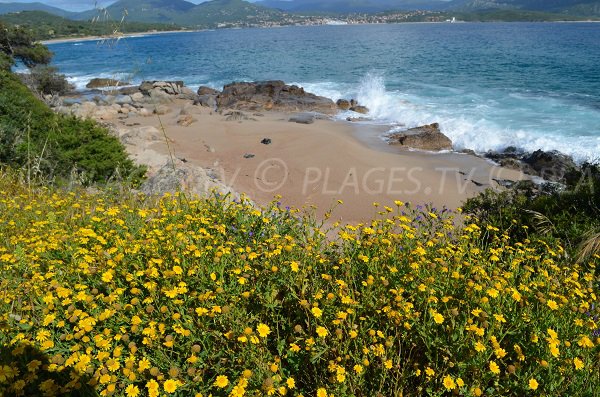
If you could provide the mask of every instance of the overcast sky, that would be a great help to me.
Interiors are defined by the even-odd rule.
[[[92,9],[96,7],[104,7],[111,4],[117,0],[0,0],[0,3],[8,3],[15,2],[19,3],[32,2],[38,2],[53,6],[67,10],[72,11],[80,11]],[[200,3],[206,0],[186,0],[195,3]],[[250,0],[255,1],[257,0]]]

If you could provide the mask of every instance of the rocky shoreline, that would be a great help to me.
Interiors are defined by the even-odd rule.
[[[311,124],[320,119],[330,118],[343,111],[354,111],[358,117],[348,117],[348,121],[368,121],[369,109],[353,99],[341,99],[336,101],[307,92],[301,87],[286,84],[282,81],[236,82],[224,86],[221,91],[204,86],[195,91],[185,86],[184,81],[145,81],[138,86],[131,86],[126,82],[109,79],[94,79],[87,85],[90,90],[59,98],[49,98],[49,102],[56,111],[82,118],[92,118],[110,127],[126,146],[144,147],[147,143],[165,139],[164,134],[155,128],[127,124],[128,118],[170,115],[175,116],[177,125],[188,127],[198,122],[188,109],[198,106],[225,116],[227,121],[255,120],[266,112],[278,112],[290,114],[288,121],[301,124]],[[503,167],[551,182],[563,183],[570,173],[578,172],[579,166],[569,157],[556,151],[527,153],[513,147],[500,152],[491,152],[480,154],[467,150],[461,151],[466,154],[485,158]],[[147,152],[136,159],[149,167],[148,192],[162,193],[175,190],[177,186],[186,188],[202,185],[194,190],[202,195],[212,188],[225,192],[232,192],[208,169],[192,169],[182,161],[173,169],[173,164],[165,159],[162,165],[156,159],[150,160]],[[454,150],[452,140],[442,133],[439,124],[435,123],[388,134],[387,139],[389,144],[399,148],[436,152]],[[116,127],[116,121],[125,122],[125,127]]]

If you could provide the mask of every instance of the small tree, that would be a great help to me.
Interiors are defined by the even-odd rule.
[[[53,55],[49,49],[40,43],[36,43],[29,32],[22,28],[7,26],[0,22],[0,68],[6,68],[7,63],[11,67],[11,60],[14,65],[14,60],[21,61],[29,68],[39,65],[45,65],[50,63]]]

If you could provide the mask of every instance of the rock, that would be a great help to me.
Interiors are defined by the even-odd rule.
[[[269,138],[263,138],[265,139],[261,140],[261,144],[268,145],[270,145],[272,142],[273,141]]]
[[[119,106],[119,110],[114,109],[116,108],[111,107],[98,107],[98,108],[92,117],[95,119],[104,120],[112,120],[118,117],[118,115],[120,108]]]
[[[185,115],[181,115],[177,120],[177,124],[182,126],[187,127],[194,123],[197,120],[192,117],[191,115],[187,114]]]
[[[157,195],[161,196],[167,193],[174,193],[180,191],[186,191],[201,196],[206,196],[216,191],[222,194],[232,193],[232,198],[238,198],[239,196],[221,182],[219,180],[215,172],[208,169],[204,169],[181,161],[177,161],[174,168],[170,161],[148,177],[139,189],[146,195]]]
[[[369,109],[365,106],[357,105],[352,107],[348,110],[358,113],[363,114],[367,114],[369,113]]]
[[[201,95],[196,97],[194,101],[194,105],[199,105],[205,107],[212,108],[210,109],[215,109],[217,106],[216,96],[214,95]]]
[[[72,111],[75,116],[82,118],[91,118],[95,113],[98,107],[94,102],[87,101],[79,105],[73,105],[72,107]]]
[[[310,124],[314,123],[315,119],[315,115],[308,113],[300,113],[290,117],[289,122],[293,122],[301,124]]]
[[[249,120],[248,116],[242,112],[238,111],[232,111],[225,114],[226,118],[225,121],[240,121]]]
[[[99,88],[116,87],[129,85],[130,83],[108,78],[95,78],[91,80],[90,80],[86,86],[86,88],[95,89]]]
[[[135,102],[140,102],[144,100],[145,96],[140,92],[137,92],[133,94],[129,97]]]
[[[171,113],[171,108],[165,105],[157,105],[153,111],[154,114],[160,115],[164,115],[169,113],[170,111]]]
[[[361,122],[370,121],[373,119],[366,117],[348,117],[347,116],[346,121],[353,122]]]
[[[577,166],[571,157],[556,151],[546,151],[538,150],[522,158],[523,162],[531,167],[537,174],[539,176],[546,180],[558,182],[564,181],[567,176],[577,170]]]
[[[261,81],[263,82],[241,83],[233,83],[225,86],[222,91],[216,98],[218,108],[226,108],[256,112],[270,110],[290,112],[293,111],[315,111],[328,114],[336,113],[337,109],[335,103],[330,99],[305,92],[303,88],[292,85],[287,85],[282,81]]]
[[[146,102],[157,104],[162,104],[169,103],[173,101],[173,96],[165,92],[159,88],[156,88],[149,91],[149,94],[150,100]]]
[[[219,94],[221,92],[217,90],[210,87],[204,86],[200,86],[197,91],[197,95],[201,96],[208,95],[213,95],[215,96]]]
[[[154,91],[161,91],[166,94],[172,96],[183,94],[194,94],[193,91],[186,87],[185,86],[183,81],[145,81],[139,86],[139,90],[143,93],[147,95]]]
[[[126,95],[130,95],[130,96],[134,94],[139,93],[139,87],[135,86],[131,86],[127,87],[119,88],[120,89],[116,90],[115,94]]]
[[[410,129],[405,131],[392,134],[389,137],[389,143],[406,147],[429,151],[452,150],[452,141],[440,131],[438,122],[432,124]]]
[[[345,111],[350,109],[351,107],[350,101],[343,99],[339,99],[336,103],[337,107],[340,109]]]
[[[117,130],[117,134],[120,140],[124,144],[139,146],[147,146],[148,143],[164,140],[164,136],[157,128],[150,126],[140,126],[140,127],[120,129]]]
[[[132,103],[132,98],[128,95],[119,95],[114,98],[114,103],[119,105],[130,104]]]
[[[255,155],[253,154],[245,154],[243,157],[246,159],[250,159],[255,157]]]
[[[145,108],[140,108],[138,112],[139,115],[143,117],[147,117],[152,116],[152,112]]]

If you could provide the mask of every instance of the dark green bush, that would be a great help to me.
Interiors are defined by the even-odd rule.
[[[72,85],[68,82],[63,74],[58,73],[58,69],[54,67],[42,65],[38,65],[30,69],[30,87],[37,92],[45,95],[54,94],[63,95],[73,89]]]
[[[112,178],[118,177],[136,184],[143,178],[144,169],[136,165],[130,160],[121,143],[104,128],[92,121],[84,121],[74,117],[56,114],[37,98],[10,72],[0,71],[0,162],[15,168],[20,168],[33,172],[47,180],[62,181],[70,180],[75,174],[85,184],[108,182]]]
[[[492,224],[503,229],[510,229],[515,237],[524,238],[533,236],[548,239],[560,240],[567,247],[573,250],[586,240],[590,233],[600,230],[600,166],[591,164],[586,164],[566,181],[566,186],[559,187],[548,185],[540,189],[529,184],[519,185],[512,189],[502,192],[488,190],[476,197],[468,200],[463,208],[466,213],[473,214],[484,224]]]

